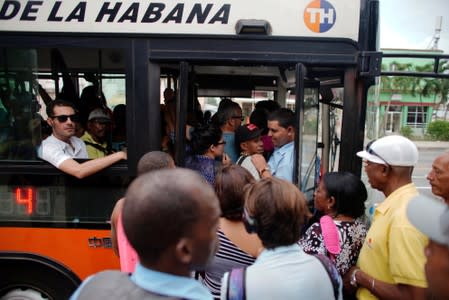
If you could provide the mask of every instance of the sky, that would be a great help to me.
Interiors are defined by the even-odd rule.
[[[442,16],[442,24],[438,49],[443,50],[445,54],[449,54],[449,0],[380,0],[380,48],[418,49],[429,49],[432,45],[431,41],[435,32],[436,20],[437,16]]]

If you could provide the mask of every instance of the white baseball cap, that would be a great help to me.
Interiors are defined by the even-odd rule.
[[[421,195],[418,195],[409,202],[407,209],[407,215],[410,222],[412,224],[419,230],[426,235],[432,240],[449,248],[449,206],[441,201],[436,199],[427,198]]]
[[[366,150],[357,152],[357,156],[374,163],[391,165],[392,166],[415,166],[418,161],[418,149],[414,143],[405,137],[397,135],[391,135],[373,141],[367,145]]]

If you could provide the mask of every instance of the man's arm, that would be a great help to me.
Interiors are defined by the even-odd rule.
[[[117,229],[118,219],[121,213],[123,207],[124,199],[125,198],[121,198],[121,199],[117,201],[114,207],[111,217],[111,234],[112,248],[114,252],[118,257],[119,255],[119,250],[117,236]]]
[[[121,160],[127,160],[127,152],[121,151],[109,155],[104,157],[91,160],[81,163],[79,163],[73,159],[68,159],[64,161],[59,165],[59,169],[66,173],[78,178],[81,179],[91,175]]]
[[[359,287],[363,287],[367,289],[374,295],[380,299],[389,299],[393,300],[400,299],[408,299],[415,300],[426,299],[426,289],[414,286],[402,284],[390,284],[376,279],[370,276],[361,270],[353,266],[347,274],[346,273],[345,279],[351,276],[355,270],[357,270],[355,274],[357,284]]]

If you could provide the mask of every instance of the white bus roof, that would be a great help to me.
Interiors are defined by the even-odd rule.
[[[239,20],[263,20],[270,24],[272,36],[313,37],[348,38],[357,41],[359,32],[360,0],[250,0],[161,0],[157,1],[139,0],[112,0],[108,1],[90,0],[49,0],[41,1],[19,0],[4,0],[0,5],[0,31],[23,32],[119,33],[158,34],[189,34],[236,35],[236,25]]]

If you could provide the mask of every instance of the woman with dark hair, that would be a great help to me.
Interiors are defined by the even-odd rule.
[[[367,198],[367,191],[362,181],[356,176],[348,172],[331,172],[324,175],[314,195],[315,208],[334,222],[331,225],[335,224],[340,250],[335,253],[329,252],[329,245],[326,244],[328,231],[332,234],[327,223],[322,220],[311,225],[299,242],[305,252],[312,254],[322,254],[331,257],[334,261],[339,273],[343,276],[352,266],[356,264],[359,253],[365,239],[367,230],[365,225],[361,218],[363,216],[365,208],[364,203]]]
[[[213,260],[208,266],[205,271],[202,281],[209,289],[215,298],[219,299],[220,294],[221,280],[225,272],[229,271],[233,268],[243,267],[253,264],[262,246],[262,245],[257,235],[247,233],[242,220],[242,216],[244,200],[244,188],[254,182],[252,175],[245,169],[237,165],[232,165],[223,168],[218,171],[215,182],[215,190],[219,200],[222,213],[217,234],[219,239],[219,248]]]
[[[215,159],[222,158],[223,165],[231,164],[229,158],[224,152],[224,146],[226,143],[223,139],[223,135],[221,129],[217,127],[209,125],[204,126],[201,126],[194,129],[191,134],[190,147],[190,155],[186,158],[185,167],[197,171],[212,185],[214,185],[215,179],[215,174],[217,169],[220,165],[220,162]]]
[[[251,233],[256,233],[262,243],[264,248],[257,258],[256,262],[244,270],[234,269],[222,277],[221,299],[298,299],[313,299],[318,300],[341,299],[341,292],[342,284],[338,272],[332,264],[326,257],[318,258],[303,252],[297,242],[300,236],[301,229],[310,214],[307,207],[305,197],[296,186],[283,179],[273,177],[262,179],[246,188],[243,221],[247,231]],[[236,298],[235,294],[242,297]]]

